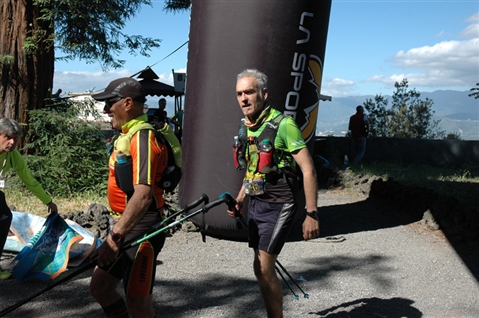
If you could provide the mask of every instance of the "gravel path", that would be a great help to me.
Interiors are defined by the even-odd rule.
[[[309,299],[287,278],[298,297],[297,301],[284,282],[284,317],[479,317],[479,253],[473,244],[451,245],[440,231],[431,232],[419,221],[393,212],[368,200],[362,195],[341,190],[321,191],[319,197],[322,226],[322,238],[307,242],[301,241],[288,242],[278,259],[307,294]],[[154,295],[157,317],[229,317],[265,317],[264,308],[252,270],[252,251],[243,243],[207,238],[204,244],[199,233],[178,232],[169,238],[159,257]],[[88,292],[90,270],[38,297],[5,317],[103,317],[99,307]],[[0,282],[0,310],[5,308],[44,288],[46,284],[35,281],[19,282],[11,279]]]

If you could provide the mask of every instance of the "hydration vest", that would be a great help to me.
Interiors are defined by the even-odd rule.
[[[246,170],[244,181],[246,187],[249,179],[253,183],[263,179],[264,184],[281,177],[285,178],[292,191],[297,191],[300,179],[301,179],[300,169],[289,164],[295,160],[287,160],[286,157],[292,157],[290,152],[274,148],[275,140],[280,123],[285,116],[281,114],[266,122],[265,127],[258,137],[248,136],[241,136],[240,141],[243,147],[243,152],[247,161]],[[272,146],[273,158],[273,163],[265,170],[259,171],[260,161],[259,150],[258,146],[266,139],[269,139]],[[282,162],[283,163],[282,167],[278,169],[278,164]],[[242,121],[240,125],[245,125]]]
[[[179,141],[171,128],[166,124],[158,129],[159,128],[153,127],[150,123],[144,122],[136,125],[130,128],[129,131],[120,138],[114,141],[116,152],[121,152],[127,156],[130,156],[130,143],[131,139],[136,132],[145,129],[153,131],[155,135],[156,140],[167,148],[168,154],[168,160],[167,167],[163,173],[160,180],[156,185],[161,188],[166,192],[173,192],[180,181],[182,176],[181,165],[182,167],[182,150]],[[131,196],[132,194],[133,185],[128,181],[122,181],[125,180],[130,180],[133,171],[130,163],[130,169],[117,169],[119,163],[115,162],[115,173],[117,184],[127,195]],[[122,173],[117,173],[118,171],[122,171]]]

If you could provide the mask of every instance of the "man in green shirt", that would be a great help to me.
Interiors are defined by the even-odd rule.
[[[16,148],[19,139],[22,134],[22,130],[19,124],[14,120],[7,118],[2,118],[0,121],[0,249],[0,257],[1,257],[8,234],[12,219],[12,213],[7,205],[4,192],[2,191],[5,187],[5,182],[4,175],[8,170],[13,169],[29,190],[41,201],[48,207],[48,211],[58,213],[57,205],[53,202],[51,198],[44,190],[40,184],[32,175],[24,159]],[[10,277],[11,273],[0,269],[0,279],[5,279]]]
[[[266,307],[268,318],[283,318],[282,291],[281,283],[275,273],[275,262],[285,243],[294,220],[297,209],[297,200],[296,196],[298,187],[286,174],[265,171],[260,168],[262,157],[258,150],[258,145],[266,140],[261,135],[274,118],[278,116],[281,112],[271,107],[268,102],[267,75],[255,69],[248,69],[237,75],[236,92],[237,100],[245,117],[244,122],[248,139],[245,158],[246,162],[246,172],[242,186],[236,198],[237,205],[236,209],[240,210],[247,196],[249,197],[248,208],[248,233],[249,247],[254,248],[254,272],[260,286],[260,290]],[[278,154],[272,153],[272,159],[279,171],[287,168],[300,169],[303,175],[303,185],[306,204],[306,216],[302,226],[304,239],[309,240],[318,237],[320,233],[317,211],[317,194],[316,173],[312,159],[298,126],[291,117],[284,117],[279,123],[273,145]],[[234,218],[234,211],[228,209],[228,214]]]

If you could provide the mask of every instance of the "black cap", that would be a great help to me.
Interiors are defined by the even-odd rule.
[[[92,95],[92,98],[99,101],[103,101],[117,97],[123,97],[121,98],[129,97],[136,101],[143,102],[143,104],[146,100],[144,91],[140,83],[136,80],[132,78],[128,77],[124,77],[115,80],[111,82],[103,92]]]

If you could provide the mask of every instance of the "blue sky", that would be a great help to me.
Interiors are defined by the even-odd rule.
[[[420,93],[448,89],[466,91],[479,82],[479,2],[455,0],[449,1],[389,1],[333,0],[332,4],[324,64],[321,94],[337,97],[384,94],[391,95],[394,91],[394,84],[407,77],[410,88],[416,88]],[[188,49],[186,45],[167,59],[160,61],[188,40],[189,24],[189,12],[179,13],[167,13],[163,11],[164,1],[152,1],[153,7],[145,6],[126,26],[124,33],[162,39],[160,47],[150,52],[150,57],[132,56],[126,52],[119,57],[127,61],[122,69],[103,72],[99,64],[87,64],[83,61],[55,62],[54,91],[59,88],[66,92],[99,91],[115,78],[134,74],[150,65],[164,83],[173,84],[172,71],[186,71]],[[148,104],[156,104],[157,98],[149,97]],[[174,104],[169,102],[168,109]]]

